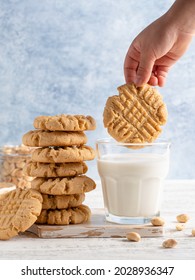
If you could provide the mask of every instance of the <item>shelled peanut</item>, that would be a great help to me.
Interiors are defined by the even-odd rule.
[[[30,149],[27,147],[22,145],[20,146],[5,146],[1,148],[0,153],[0,182],[3,183],[3,182],[10,183],[16,186],[16,187],[23,188],[30,187],[30,181],[34,178],[24,175],[23,170],[24,166],[30,161],[31,156],[32,148]]]

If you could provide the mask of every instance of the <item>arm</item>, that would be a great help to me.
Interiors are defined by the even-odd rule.
[[[125,59],[124,67],[124,71],[126,82],[129,83],[134,82],[137,86],[141,86],[143,84],[148,83],[154,86],[156,85],[163,86],[165,82],[167,74],[170,68],[185,52],[189,46],[195,32],[195,0],[177,0],[165,14],[147,27],[135,38],[130,46]]]

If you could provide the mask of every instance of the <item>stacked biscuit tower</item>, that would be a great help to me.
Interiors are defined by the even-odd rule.
[[[85,161],[95,159],[95,151],[90,147],[86,145],[87,141],[87,137],[83,131],[88,130],[94,130],[96,126],[95,121],[92,117],[80,115],[58,115],[56,116],[40,116],[34,119],[34,124],[35,130],[27,132],[23,137],[23,144],[27,146],[38,147],[33,151],[31,161],[25,167],[24,172],[29,176],[36,177],[31,184],[31,188],[41,192],[43,199],[42,210],[36,222],[40,224],[58,224],[62,225],[82,223],[87,221],[90,216],[90,208],[82,203],[85,198],[85,193],[95,189],[96,186],[94,181],[85,175],[88,169]]]

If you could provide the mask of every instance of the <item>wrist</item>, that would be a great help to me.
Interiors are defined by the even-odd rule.
[[[182,32],[187,33],[190,35],[195,35],[195,17],[194,19],[195,11],[195,0],[176,0],[169,10],[167,12],[165,15],[167,21],[177,29]]]

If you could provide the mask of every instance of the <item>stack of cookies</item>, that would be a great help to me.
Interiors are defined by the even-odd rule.
[[[36,177],[31,183],[31,188],[40,192],[43,198],[42,210],[36,222],[40,224],[54,224],[62,225],[82,223],[88,220],[91,212],[88,206],[82,204],[85,199],[85,193],[93,190],[96,186],[94,181],[85,175],[88,169],[85,161],[95,159],[95,152],[90,146],[84,145],[88,142],[84,130],[94,130],[96,126],[95,121],[92,117],[80,115],[58,115],[56,116],[40,116],[34,119],[34,124],[35,130],[27,132],[23,137],[23,144],[27,146],[37,147],[32,153],[31,161],[25,166],[24,171],[26,175]]]

